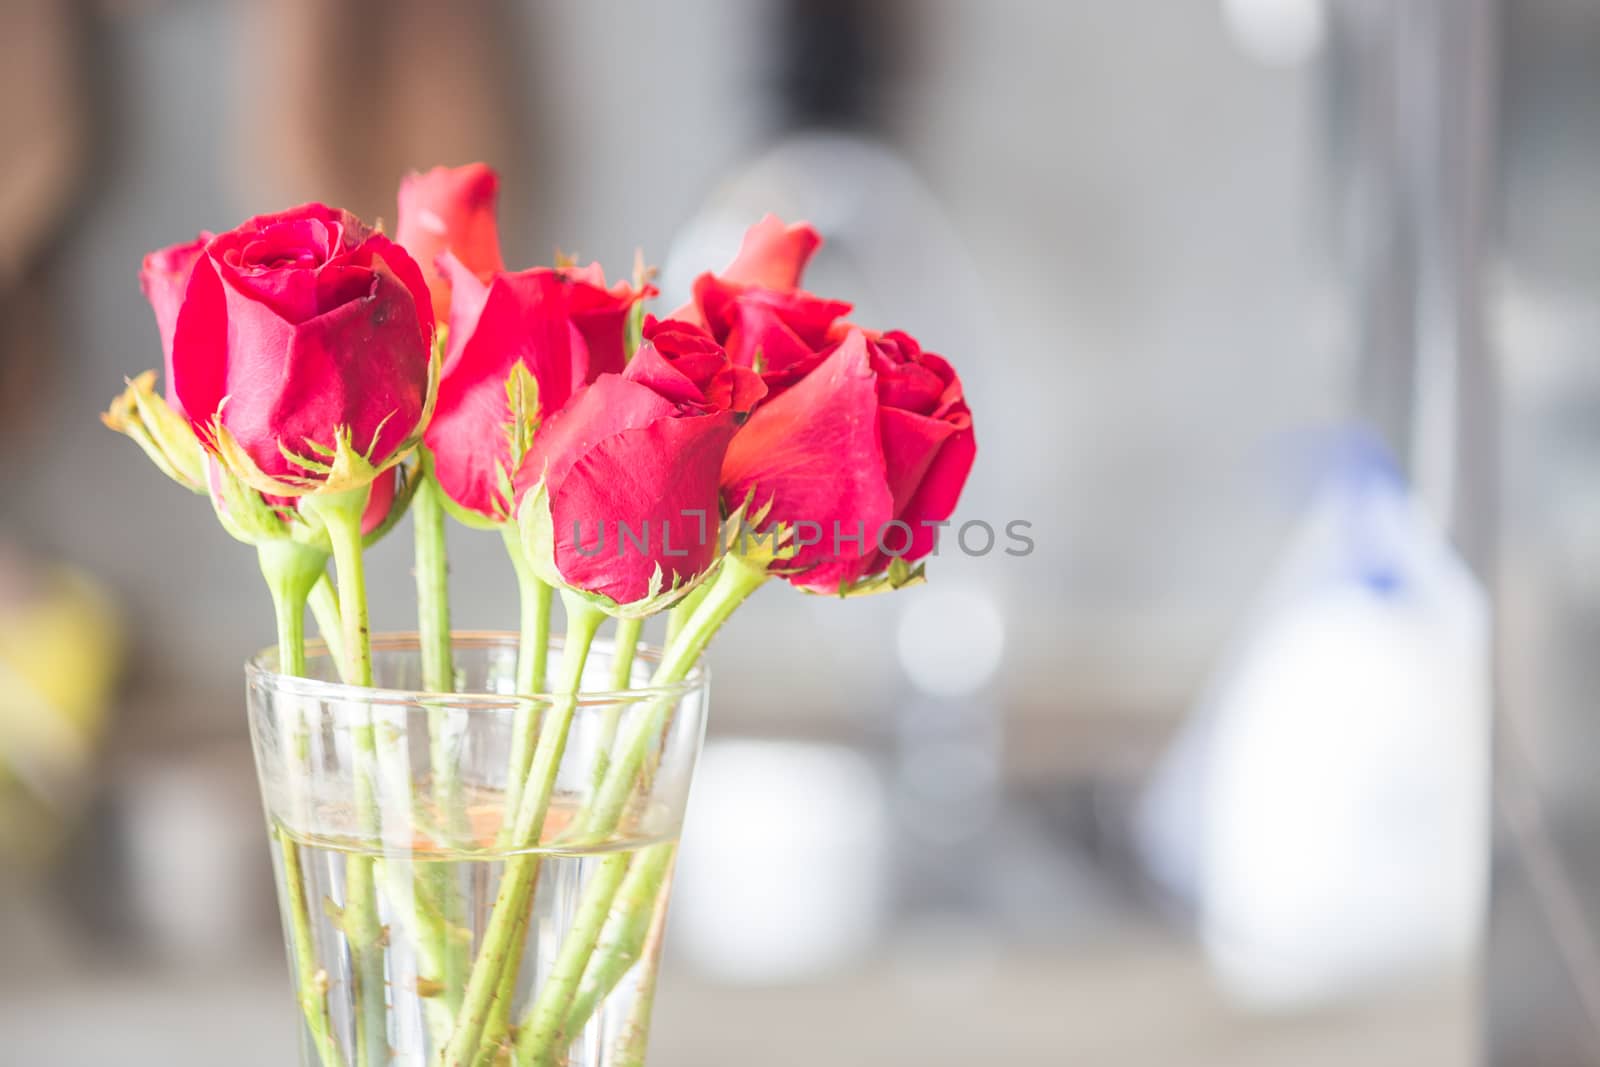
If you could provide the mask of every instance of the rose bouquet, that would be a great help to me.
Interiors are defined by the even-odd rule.
[[[278,872],[280,898],[308,1065],[642,1063],[671,866],[706,705],[701,653],[739,604],[773,578],[810,593],[849,596],[911,585],[955,505],[975,455],[970,415],[952,367],[908,336],[853,324],[849,305],[801,290],[801,272],[821,241],[808,225],[761,219],[727,268],[698,277],[689,303],[662,318],[648,311],[650,271],[610,284],[598,264],[506,269],[495,229],[496,175],[480,164],[410,176],[401,184],[395,240],[340,210],[309,204],[148,255],[141,276],[165,349],[165,393],[150,371],[130,381],[104,420],[139,444],[167,476],[209,499],[224,529],[255,549],[275,609],[278,643],[247,666],[251,727]],[[517,636],[451,632],[445,548],[446,522],[500,532],[521,601]],[[416,533],[417,634],[369,634],[362,552],[410,509]],[[666,616],[664,648],[640,644],[646,620]],[[565,637],[550,634],[554,600],[564,605]],[[304,640],[308,607],[323,640]]]

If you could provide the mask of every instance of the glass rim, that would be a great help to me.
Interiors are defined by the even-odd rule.
[[[275,692],[317,699],[406,706],[447,706],[462,710],[502,710],[534,704],[549,705],[566,698],[556,693],[437,692],[365,686],[285,674],[277,670],[278,649],[274,644],[261,649],[245,661],[246,684],[261,684]],[[708,686],[711,674],[702,656],[683,679],[674,683],[646,685],[624,690],[580,690],[575,701],[578,707],[606,706],[664,698],[677,699]],[[520,635],[512,631],[473,630],[451,632],[452,648],[519,648]],[[415,630],[376,633],[370,636],[371,651],[420,651],[421,637]],[[332,657],[326,641],[319,637],[305,640],[306,659]],[[665,652],[661,647],[640,643],[634,662],[660,662]],[[565,649],[565,634],[551,634],[547,646],[553,651]],[[615,643],[608,639],[596,639],[590,650],[612,648]]]

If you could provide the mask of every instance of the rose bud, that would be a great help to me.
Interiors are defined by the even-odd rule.
[[[772,571],[807,591],[842,595],[881,587],[886,579],[902,585],[911,564],[931,552],[938,527],[953,511],[976,454],[971,420],[958,377],[947,362],[901,332],[872,336],[851,326],[840,341],[815,369],[777,398],[762,405],[742,427],[729,448],[722,475],[725,498],[732,507],[746,504],[759,538],[784,530],[791,538],[791,554],[772,563]]]
[[[141,288],[155,315],[163,351],[165,376],[168,390],[167,405],[181,416],[183,411],[171,394],[172,370],[172,347],[177,318],[196,262],[214,235],[202,230],[195,239],[149,253],[144,257],[140,274]]]
[[[313,203],[278,214],[261,216],[213,239],[198,259],[175,325],[171,388],[204,445],[246,483],[265,493],[281,496],[355,491],[401,460],[415,446],[434,400],[436,366],[432,357],[433,315],[422,272],[404,250],[347,213]]]
[[[624,284],[607,289],[598,264],[582,270],[541,268],[496,274],[486,285],[450,254],[440,260],[455,292],[436,408],[424,437],[438,482],[460,519],[478,525],[497,525],[512,519],[511,479],[520,466],[542,412],[557,412],[577,389],[604,373],[623,369],[623,327],[630,308],[645,295]]]
[[[472,276],[485,283],[504,267],[497,230],[496,205],[499,180],[495,170],[480,162],[454,168],[436,167],[424,173],[413,173],[402,179],[399,190],[396,240],[418,263],[429,288],[436,319],[441,324],[448,322],[452,281],[437,261],[448,251]]]
[[[692,302],[672,317],[704,325],[726,350],[733,363],[759,371],[767,384],[769,402],[818,364],[834,323],[852,310],[849,303],[822,299],[797,288],[805,266],[823,240],[808,223],[787,224],[770,214],[749,229],[733,262],[721,274],[706,273],[695,279]]]
[[[743,414],[759,400],[764,387],[752,372],[732,366],[711,337],[698,327],[680,322],[648,322],[640,348],[622,375],[606,374],[582,390],[541,428],[515,482],[521,501],[519,520],[529,557],[542,579],[583,595],[613,615],[640,617],[664,608],[690,590],[713,566],[720,546],[717,482],[724,454]]]

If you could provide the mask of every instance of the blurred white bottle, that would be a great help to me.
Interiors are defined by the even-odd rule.
[[[1375,444],[1356,442],[1326,479],[1233,657],[1170,753],[1141,811],[1141,843],[1154,873],[1192,905],[1210,962],[1230,991],[1249,1004],[1270,1008],[1301,1007],[1386,985],[1456,971],[1469,961],[1478,943],[1487,890],[1490,792],[1490,676],[1488,610],[1482,590]]]

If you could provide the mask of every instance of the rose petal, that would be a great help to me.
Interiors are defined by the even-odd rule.
[[[564,286],[548,269],[500,274],[484,289],[448,256],[444,263],[461,281],[437,403],[425,436],[441,486],[453,501],[488,518],[497,518],[510,502],[500,500],[500,467],[509,465],[507,382],[515,365],[523,365],[538,383],[540,411],[547,417],[562,408],[580,381],[585,354],[575,342],[565,313]]]
[[[901,518],[911,526],[914,534],[910,549],[905,556],[909,563],[924,558],[932,551],[937,533],[937,528],[924,526],[924,522],[943,522],[953,513],[975,460],[976,444],[969,418],[965,426],[957,424],[957,429],[945,443],[926,472],[920,485],[901,513]]]
[[[227,394],[228,352],[228,308],[223,285],[209,257],[202,257],[196,264],[174,328],[173,354],[168,387],[177,408],[182,409],[203,441],[210,439],[210,419]]]
[[[421,415],[427,374],[428,351],[417,343],[414,303],[398,281],[385,275],[374,276],[371,294],[297,326],[283,321],[268,307],[225,285],[230,346],[226,360],[227,399],[221,421],[261,469],[268,474],[303,476],[311,473],[282,455],[283,448],[323,462],[334,444],[333,431],[348,427],[353,448],[377,462],[387,458],[415,429]]]
[[[217,236],[206,249],[220,276],[241,292],[270,306],[280,317],[292,323],[304,322],[362,294],[366,284],[358,263],[352,273],[346,254],[363,243],[371,233],[354,215],[313,202],[284,212],[256,216],[237,228]]]
[[[380,234],[370,234],[360,251],[365,254],[366,265],[376,272],[389,274],[402,285],[411,298],[418,335],[425,349],[431,355],[436,324],[427,286],[420,265],[400,246]]]
[[[646,386],[608,373],[576,393],[568,403],[542,426],[516,478],[518,499],[543,478],[549,483],[562,479],[583,454],[608,437],[677,414],[678,407]]]
[[[173,378],[172,352],[177,320],[196,263],[200,258],[206,245],[214,236],[203,230],[194,240],[155,251],[146,255],[141,266],[140,279],[141,288],[155,315],[163,352],[168,404],[181,416],[184,412],[177,402],[171,386]]]
[[[764,529],[780,523],[814,522],[821,531],[822,542],[803,548],[782,566],[799,573],[794,584],[831,591],[865,573],[875,549],[876,532],[894,516],[894,501],[885,476],[885,460],[877,416],[878,401],[864,336],[856,331],[796,386],[757,409],[732,441],[723,470],[724,497],[729,507],[736,507],[753,491],[753,510],[770,504]],[[840,553],[834,553],[835,528],[845,538],[861,532],[863,544],[842,544]]]
[[[878,414],[881,439],[885,458],[885,477],[894,501],[894,510],[897,515],[902,512],[918,488],[944,444],[956,433],[956,428],[949,422],[894,408],[880,407]]]
[[[396,498],[400,472],[397,466],[383,472],[372,483],[367,505],[362,515],[361,530],[363,536],[368,535],[381,526],[387,518]]]
[[[635,303],[654,293],[654,289],[635,290],[626,283],[620,282],[609,288],[605,286],[603,272],[597,263],[586,268],[568,268],[555,272],[570,284],[566,294],[569,315],[588,350],[584,381],[606,373],[620,373],[626,365],[625,331],[627,318]]]
[[[449,330],[445,356],[441,369],[441,386],[452,375],[467,342],[474,335],[489,294],[489,282],[480,279],[464,264],[447,251],[438,258],[437,267],[447,281],[452,293],[448,318]]]
[[[439,268],[438,258],[448,251],[476,278],[486,283],[493,274],[504,269],[498,236],[496,205],[499,181],[496,171],[481,162],[455,168],[437,167],[424,173],[412,173],[402,179],[399,190],[396,240],[419,263],[437,320],[447,321],[452,299],[452,276]]]
[[[809,223],[802,222],[786,225],[776,215],[768,214],[746,232],[739,253],[720,277],[729,282],[781,290],[792,290],[797,287],[806,264],[822,243],[821,237]]]

